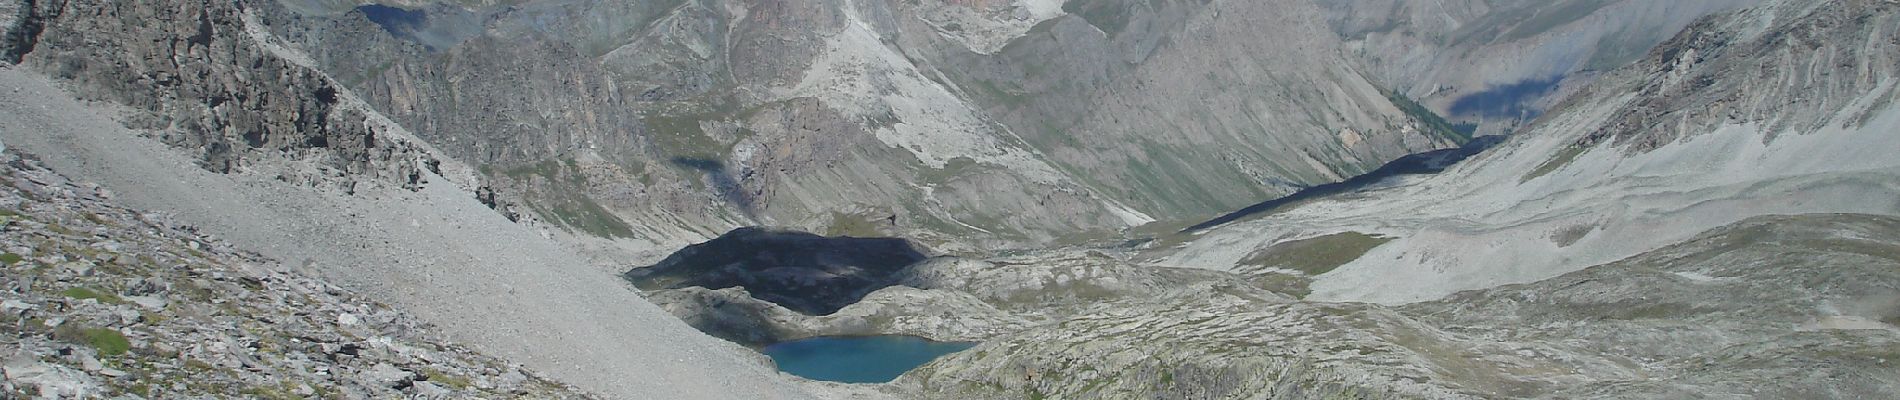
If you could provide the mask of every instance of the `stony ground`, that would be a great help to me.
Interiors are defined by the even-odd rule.
[[[204,397],[276,398],[585,398],[582,393],[432,336],[423,323],[343,289],[287,270],[283,265],[241,250],[160,216],[108,205],[111,193],[95,185],[75,183],[42,167],[35,159],[8,152],[0,157],[0,264],[0,359],[4,359],[0,398],[171,398]]]

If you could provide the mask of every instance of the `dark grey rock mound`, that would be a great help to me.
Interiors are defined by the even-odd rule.
[[[643,290],[677,289],[696,286],[711,289],[742,287],[756,297],[808,315],[827,315],[856,302],[872,291],[891,285],[891,276],[906,266],[925,259],[925,250],[905,239],[885,238],[826,237],[802,232],[740,227],[710,241],[689,246],[654,265],[631,270],[625,276]]]

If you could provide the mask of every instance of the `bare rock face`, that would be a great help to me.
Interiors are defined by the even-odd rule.
[[[411,144],[388,135],[387,128],[370,123],[363,109],[340,102],[339,89],[320,73],[257,44],[246,30],[248,11],[239,4],[212,1],[156,4],[133,2],[49,1],[19,3],[1,52],[8,60],[72,83],[72,91],[85,98],[114,102],[132,108],[125,121],[140,128],[158,129],[165,143],[197,153],[206,169],[223,173],[241,169],[257,158],[280,154],[317,164],[311,176],[286,178],[349,188],[350,182],[313,182],[325,176],[375,177],[375,181],[413,188],[421,182],[420,170],[434,164],[433,158]]]
[[[1650,58],[1619,73],[1620,85],[1606,85],[1595,90],[1601,93],[1635,93],[1638,99],[1622,107],[1597,130],[1578,140],[1577,147],[1589,147],[1602,142],[1613,142],[1634,152],[1649,151],[1695,133],[1712,131],[1725,124],[1758,123],[1771,132],[1809,132],[1823,129],[1845,112],[1848,126],[1859,126],[1893,105],[1893,90],[1885,80],[1900,72],[1900,41],[1893,38],[1900,3],[1877,1],[1831,1],[1808,4],[1776,3],[1736,15],[1703,20],[1686,32],[1662,44]],[[1782,17],[1761,27],[1764,14]],[[1796,60],[1826,61],[1811,65]]]
[[[1619,1],[1555,1],[1494,0],[1439,3],[1379,0],[1323,2],[1328,24],[1368,66],[1367,70],[1379,81],[1438,110],[1448,118],[1484,134],[1515,132],[1610,70],[1644,58],[1648,50],[1669,39],[1702,16],[1756,4],[1761,0]]]
[[[1431,112],[1520,83],[1578,75],[1524,97],[1539,112],[1588,82],[1594,71],[1622,65],[1697,16],[1751,2],[1746,0],[1567,2],[1479,1],[1437,7],[1390,1],[1059,1],[785,2],[724,0],[641,2],[519,1],[389,1],[366,4],[313,0],[254,3],[261,21],[379,109],[456,158],[485,167],[500,202],[582,234],[641,241],[666,249],[748,225],[795,227],[806,231],[910,237],[952,251],[1089,241],[1122,236],[1130,228],[1157,222],[1174,226],[1316,185],[1341,181],[1408,154],[1453,147],[1468,136]],[[1497,133],[1525,121],[1528,116],[1458,118]],[[1477,68],[1497,59],[1515,59],[1516,69]]]

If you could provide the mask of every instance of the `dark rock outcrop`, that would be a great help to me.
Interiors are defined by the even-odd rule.
[[[808,233],[754,228],[740,228],[707,242],[686,247],[657,264],[631,270],[625,276],[643,290],[676,289],[696,286],[711,289],[741,287],[757,298],[809,315],[827,315],[856,302],[870,292],[892,285],[892,275],[909,265],[925,259],[925,250],[903,239],[883,238],[824,237]]]

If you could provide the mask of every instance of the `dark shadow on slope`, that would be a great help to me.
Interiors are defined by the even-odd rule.
[[[412,10],[376,4],[358,6],[356,10],[362,12],[367,19],[381,27],[388,33],[399,38],[415,40],[414,33],[418,31],[427,20],[427,13],[422,10]]]
[[[756,198],[743,187],[722,161],[700,158],[677,157],[670,160],[674,165],[700,171],[705,174],[712,189],[725,201],[736,208],[747,218],[756,221]]]
[[[736,229],[710,241],[685,247],[655,265],[632,269],[623,276],[642,290],[676,289],[696,286],[711,289],[742,287],[753,297],[808,315],[827,315],[862,299],[866,294],[892,285],[891,275],[927,257],[923,249],[905,239],[881,238],[827,237],[803,232],[748,227]]]
[[[1491,87],[1484,91],[1464,96],[1454,101],[1448,111],[1452,116],[1463,117],[1506,118],[1521,118],[1528,121],[1536,118],[1542,111],[1534,107],[1537,101],[1557,88],[1564,79],[1562,75],[1543,79],[1529,79],[1515,83]]]
[[[1298,202],[1354,191],[1393,176],[1413,174],[1436,174],[1503,141],[1507,137],[1499,135],[1476,137],[1460,148],[1445,149],[1409,155],[1390,162],[1371,172],[1340,182],[1309,187],[1290,195],[1256,204],[1186,228],[1181,233],[1189,233],[1214,227],[1250,216],[1269,213]]]
[[[354,10],[395,38],[420,45],[431,51],[450,48],[482,34],[485,30],[484,15],[478,12],[457,7],[439,5],[424,9],[408,9],[377,4],[358,5]]]

